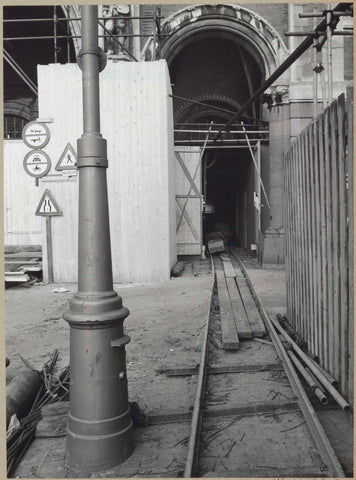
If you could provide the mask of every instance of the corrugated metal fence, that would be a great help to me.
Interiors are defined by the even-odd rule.
[[[287,290],[287,309],[289,321],[308,344],[309,350],[320,358],[320,362],[339,382],[342,393],[352,402],[353,390],[353,243],[352,165],[353,149],[352,106],[345,103],[345,97],[341,95],[299,135],[284,157],[285,179],[285,200],[286,256]]]

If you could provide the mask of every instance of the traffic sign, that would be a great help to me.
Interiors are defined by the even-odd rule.
[[[68,143],[65,148],[55,168],[57,171],[68,170],[76,170],[77,158],[76,152],[74,150],[70,143]]]
[[[33,121],[26,124],[23,129],[22,134],[22,138],[25,144],[30,148],[35,148],[40,149],[44,147],[48,144],[50,137],[50,133],[47,125],[43,123],[39,123],[35,121]]]
[[[23,165],[26,173],[33,177],[38,178],[45,176],[49,171],[51,167],[51,162],[49,157],[44,151],[40,150],[32,150],[28,152],[24,158]]]
[[[52,194],[49,189],[46,189],[40,201],[35,213],[36,216],[62,216],[63,214],[62,210],[59,207]]]

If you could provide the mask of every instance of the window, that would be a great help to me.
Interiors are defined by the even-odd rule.
[[[4,120],[4,139],[21,139],[22,137],[22,131],[24,126],[27,122],[27,120],[26,120],[21,117],[13,115],[5,115]]]

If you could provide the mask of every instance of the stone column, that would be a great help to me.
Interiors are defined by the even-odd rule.
[[[270,223],[264,234],[263,264],[283,264],[285,259],[284,244],[284,213],[283,160],[283,156],[290,143],[290,109],[288,93],[289,93],[288,87],[280,86],[270,88],[269,103],[269,138],[270,136],[269,151],[270,158],[269,165],[269,196],[270,210],[269,208]]]

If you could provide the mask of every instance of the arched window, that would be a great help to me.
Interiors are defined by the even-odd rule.
[[[22,139],[22,132],[24,125],[29,121],[19,116],[8,114],[4,114],[4,139]]]

